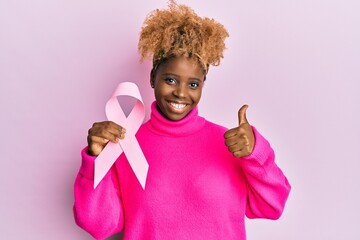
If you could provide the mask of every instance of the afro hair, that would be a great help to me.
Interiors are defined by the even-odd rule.
[[[225,48],[225,40],[229,35],[224,26],[213,19],[199,17],[190,7],[183,5],[178,5],[175,1],[171,0],[168,5],[168,9],[161,10],[157,9],[151,12],[146,18],[141,29],[138,47],[139,52],[141,56],[141,62],[145,59],[153,59],[154,68],[164,60],[172,56],[186,56],[197,60],[204,68],[207,72],[209,64],[215,66],[219,65]]]

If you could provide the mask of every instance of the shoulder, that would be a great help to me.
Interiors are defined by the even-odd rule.
[[[151,121],[147,120],[149,121],[144,122],[140,127],[137,132],[136,135],[140,135],[139,134],[141,135],[148,132],[149,131],[148,126],[150,124],[149,122]]]
[[[206,120],[205,119],[204,129],[203,127],[202,133],[209,137],[211,137],[211,139],[218,138],[219,138],[222,140],[225,133],[225,132],[229,129],[225,127],[216,123]]]
[[[205,126],[207,129],[211,129],[213,131],[217,131],[225,133],[225,132],[229,129],[225,127],[216,123],[209,121],[205,119]]]

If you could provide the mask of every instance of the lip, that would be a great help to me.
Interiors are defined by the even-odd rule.
[[[186,112],[188,107],[191,105],[183,102],[175,101],[166,100],[166,101],[169,111],[177,114],[182,114]],[[183,107],[180,105],[184,105]],[[178,106],[175,106],[176,105]]]

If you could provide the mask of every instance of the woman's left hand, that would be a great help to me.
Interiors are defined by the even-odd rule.
[[[234,156],[238,158],[247,156],[251,154],[253,150],[255,143],[255,139],[253,131],[246,117],[246,111],[249,105],[243,105],[238,112],[239,126],[231,129],[225,132],[224,136],[225,140],[225,143],[229,150]]]

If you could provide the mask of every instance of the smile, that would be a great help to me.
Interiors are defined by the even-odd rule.
[[[182,109],[186,107],[186,104],[181,104],[170,102],[170,105],[175,108],[178,109]]]
[[[179,103],[167,101],[168,105],[170,108],[172,112],[178,113],[182,113],[186,110],[185,109],[188,105],[189,104]]]

